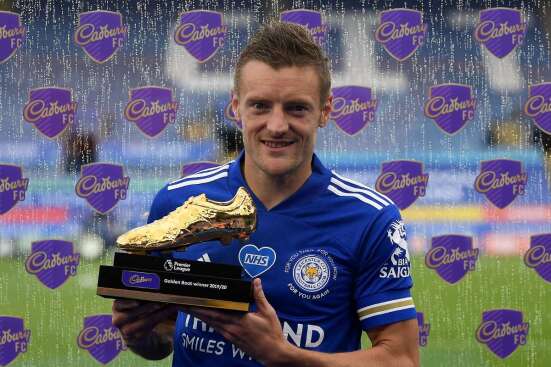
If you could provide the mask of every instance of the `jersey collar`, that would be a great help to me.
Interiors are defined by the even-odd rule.
[[[268,211],[273,212],[279,212],[295,208],[297,206],[302,206],[306,204],[311,204],[321,193],[325,191],[328,186],[330,181],[331,173],[321,162],[314,152],[312,160],[312,173],[302,186],[288,198]],[[245,187],[252,196],[255,204],[259,210],[267,211],[264,206],[252,191],[244,178],[241,168],[245,158],[245,151],[243,150],[235,160],[231,164],[228,171],[228,180],[230,191],[234,194],[240,186]]]

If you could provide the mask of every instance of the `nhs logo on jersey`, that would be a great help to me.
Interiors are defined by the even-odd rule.
[[[244,270],[251,278],[255,278],[270,269],[276,261],[276,252],[270,247],[263,247],[259,248],[255,245],[249,244],[250,245],[243,246],[239,252],[239,261]]]

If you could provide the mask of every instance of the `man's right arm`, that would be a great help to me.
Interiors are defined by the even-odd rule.
[[[165,304],[127,300],[115,300],[113,303],[113,324],[118,327],[128,347],[135,353],[146,359],[153,360],[159,360],[164,358],[171,354],[173,349],[173,336],[176,318],[178,310],[178,306]]]

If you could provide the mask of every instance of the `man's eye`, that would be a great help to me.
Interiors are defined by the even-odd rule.
[[[289,107],[289,110],[293,112],[303,112],[307,111],[307,110],[306,106],[302,105],[293,105]]]
[[[266,108],[267,107],[264,103],[258,102],[257,102],[252,105],[252,106],[254,109],[261,110]]]

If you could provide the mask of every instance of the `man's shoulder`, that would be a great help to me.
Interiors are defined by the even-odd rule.
[[[170,197],[183,197],[186,195],[191,196],[201,193],[218,195],[221,190],[225,191],[227,184],[227,179],[230,166],[233,162],[232,161],[222,165],[205,169],[183,177],[169,181],[159,192]]]
[[[394,202],[387,196],[378,192],[370,187],[353,179],[347,177],[334,171],[331,171],[331,178],[324,197],[327,207],[332,208],[333,215],[339,215],[339,213],[344,216],[357,218],[365,224],[366,217],[374,220],[382,216],[391,215],[398,211]]]

